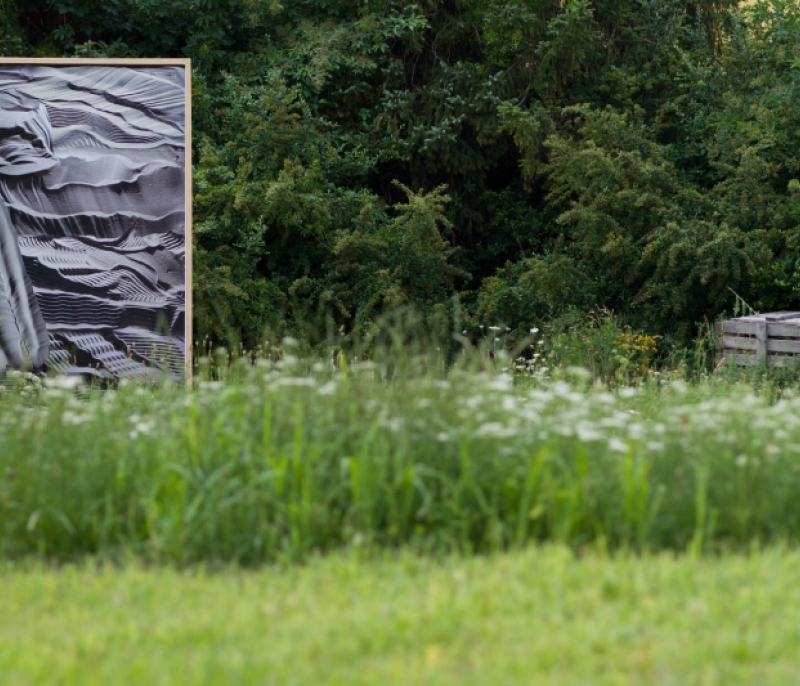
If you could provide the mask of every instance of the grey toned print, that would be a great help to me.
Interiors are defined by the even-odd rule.
[[[107,378],[154,375],[164,372],[181,377],[185,368],[186,266],[186,171],[185,70],[183,66],[0,65],[0,372],[8,367],[86,374]]]

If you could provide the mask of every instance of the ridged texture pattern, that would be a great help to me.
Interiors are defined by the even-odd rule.
[[[185,362],[185,89],[183,67],[137,68],[82,66],[0,65],[0,286],[0,366],[19,366],[26,355],[34,364],[49,353],[49,364],[62,371],[112,377],[150,375],[161,369],[177,376],[183,373]],[[42,322],[46,323],[47,337],[40,341]]]
[[[30,280],[27,274],[6,205],[0,200],[0,370],[10,364],[21,369],[38,369],[46,364],[49,350],[47,330]]]

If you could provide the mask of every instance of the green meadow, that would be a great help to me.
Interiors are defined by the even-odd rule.
[[[719,368],[715,374],[647,371],[604,379],[587,369],[473,354],[446,365],[433,355],[397,356],[392,363],[293,356],[290,345],[279,357],[216,366],[203,359],[191,386],[122,384],[103,390],[69,379],[10,374],[0,394],[0,669],[8,684],[702,684],[789,684],[800,652],[795,575],[800,535],[800,400],[793,375]]]
[[[546,546],[525,551],[466,558],[453,555],[437,560],[409,553],[380,555],[367,560],[355,552],[311,559],[303,566],[210,572],[204,565],[180,572],[171,566],[96,567],[91,564],[54,569],[38,565],[5,565],[0,572],[0,667],[4,684],[39,686],[62,684],[98,685],[236,684],[449,685],[518,684],[619,686],[624,684],[739,685],[794,684],[800,648],[798,554],[777,549],[741,556],[609,555],[590,550],[579,557],[563,546]]]

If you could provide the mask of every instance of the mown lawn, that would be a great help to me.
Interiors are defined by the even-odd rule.
[[[130,564],[120,568],[65,567],[55,572],[39,564],[0,570],[0,676],[8,685],[90,684],[309,684],[554,684],[562,685],[673,684],[796,684],[800,658],[800,587],[797,583],[800,553],[771,551],[745,556],[618,556],[590,553],[577,558],[565,548],[548,546],[521,552],[470,558],[452,557],[437,561],[404,553],[363,562],[352,551],[286,568],[267,567],[257,571],[183,572],[164,566],[146,569]]]

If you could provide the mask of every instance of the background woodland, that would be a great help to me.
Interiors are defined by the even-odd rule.
[[[731,311],[737,294],[758,310],[800,309],[800,7],[790,0],[771,0],[741,7],[728,0],[367,0],[0,0],[0,53],[7,56],[192,57],[194,64],[196,328],[200,336],[252,346],[266,335],[293,335],[311,344],[367,334],[380,314],[405,306],[418,311],[431,331],[480,333],[480,327],[502,326],[521,333],[534,326],[573,321],[589,311],[611,310],[623,324],[682,346],[696,334],[698,323]]]

